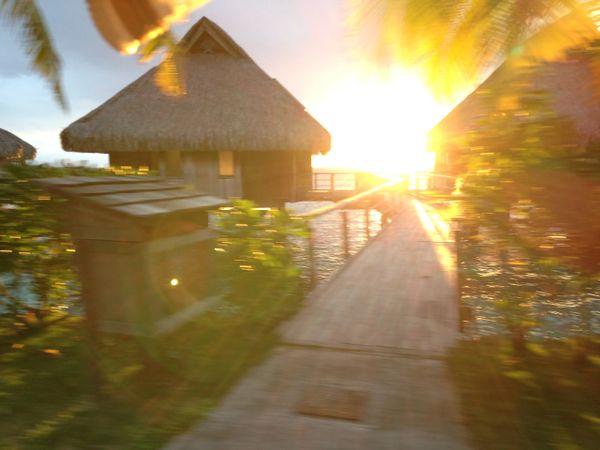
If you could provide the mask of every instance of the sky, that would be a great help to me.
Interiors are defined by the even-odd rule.
[[[314,160],[316,166],[358,166],[375,163],[385,165],[384,159],[394,155],[390,160],[399,166],[415,161],[414,147],[424,145],[420,138],[449,110],[449,105],[440,105],[427,98],[426,89],[417,78],[405,71],[391,78],[389,69],[384,75],[366,68],[364,53],[345,25],[348,15],[348,0],[214,0],[198,10],[185,22],[177,25],[173,31],[180,37],[200,18],[205,15],[217,23],[271,76],[277,79],[304,104],[308,111],[332,133],[332,151],[328,157]],[[29,68],[17,28],[0,19],[0,40],[3,44],[0,62],[0,128],[7,129],[38,148],[37,162],[55,162],[65,159],[76,162],[86,161],[94,165],[107,165],[107,155],[63,152],[58,135],[62,129],[102,103],[152,67],[158,60],[141,65],[135,56],[124,56],[116,52],[103,41],[92,23],[84,0],[46,1],[38,1],[55,45],[63,61],[63,81],[70,108],[64,112],[55,101],[47,84]]]

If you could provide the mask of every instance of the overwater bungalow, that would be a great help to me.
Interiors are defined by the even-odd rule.
[[[533,77],[534,88],[546,92],[556,113],[568,120],[567,131],[572,131],[569,143],[576,147],[586,148],[600,141],[600,99],[596,95],[598,81],[590,60],[578,55],[565,60],[540,63]],[[439,123],[434,128],[430,134],[434,139],[436,151],[436,171],[445,174],[455,175],[461,172],[461,152],[467,148],[465,137],[471,132],[476,131],[480,120],[495,111],[496,104],[490,99],[510,98],[512,83],[516,79],[516,75],[510,68],[502,66]]]
[[[8,131],[0,128],[0,166],[10,161],[21,161],[34,159],[36,154],[36,149],[30,144]]]
[[[522,56],[511,59],[500,66],[475,90],[431,130],[430,138],[436,151],[436,171],[443,174],[458,175],[464,173],[466,168],[462,157],[469,149],[468,136],[474,132],[484,136],[486,131],[481,125],[481,120],[499,111],[511,109],[516,96],[527,83],[525,91],[533,93],[532,98],[546,98],[550,107],[548,113],[555,112],[557,116],[552,128],[544,131],[551,133],[557,148],[568,149],[579,163],[579,171],[566,168],[547,167],[529,168],[526,175],[512,185],[513,192],[519,191],[525,203],[534,204],[543,214],[549,229],[560,230],[568,237],[568,242],[560,250],[578,258],[579,263],[588,270],[600,270],[600,183],[590,174],[594,171],[600,155],[600,82],[594,44],[569,46],[549,58],[538,58],[535,53],[538,36],[525,46]],[[523,117],[527,115],[528,111],[518,111]],[[588,166],[589,174],[582,169]]]
[[[555,112],[566,120],[565,136],[569,144],[582,150],[600,143],[600,109],[599,82],[596,58],[591,46],[579,44],[575,45],[568,38],[574,35],[581,35],[588,30],[578,30],[582,25],[569,16],[536,35],[520,48],[521,55],[510,58],[500,66],[482,83],[431,130],[430,141],[436,152],[436,172],[451,175],[458,175],[463,169],[461,162],[461,155],[467,148],[466,138],[470,132],[478,130],[481,119],[495,112],[500,102],[514,98],[516,92],[515,88],[526,82],[532,91],[545,92]],[[546,44],[563,35],[564,42]]]
[[[213,22],[204,17],[195,24],[179,43],[181,76],[186,93],[180,96],[169,96],[162,92],[155,83],[156,67],[151,69],[100,106],[67,127],[61,134],[63,148],[68,151],[108,153],[111,166],[147,167],[169,177],[180,177],[205,193],[221,197],[240,197],[252,199],[262,204],[274,204],[301,199],[311,187],[311,155],[329,151],[330,135],[305,109],[303,105],[276,80],[267,75],[229,35]]]

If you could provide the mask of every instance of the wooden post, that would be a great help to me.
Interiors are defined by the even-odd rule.
[[[365,229],[367,240],[370,239],[371,235],[370,234],[370,214],[371,210],[369,206],[367,206],[365,210]]]
[[[455,237],[456,257],[457,279],[457,296],[458,318],[458,328],[460,333],[464,332],[463,309],[461,298],[462,288],[464,280],[463,279],[463,272],[461,266],[461,261],[462,257],[461,252],[462,234],[462,230],[461,223],[456,219],[454,223],[455,225],[454,235]]]
[[[335,190],[334,185],[335,180],[334,179],[334,174],[333,172],[329,174],[330,176],[330,191],[333,192]]]
[[[315,289],[317,282],[316,269],[315,256],[315,252],[314,231],[312,226],[309,222],[308,227],[308,257],[309,273],[309,277],[310,289]]]
[[[380,202],[381,207],[380,210],[381,214],[380,221],[381,221],[380,228],[382,230],[388,226],[388,220],[390,216],[390,200],[388,192],[384,192],[382,198]]]
[[[93,297],[94,284],[93,279],[90,275],[94,269],[89,241],[75,238],[74,242],[77,250],[75,258],[80,269],[79,272],[81,280],[81,295],[85,313],[84,318],[85,332],[84,334],[86,367],[92,387],[93,395],[99,399],[106,381],[101,367],[100,354],[100,336],[98,328],[98,316],[95,302],[89,300]]]
[[[290,196],[290,201],[294,202],[298,201],[299,195],[298,183],[297,176],[297,170],[296,152],[292,152],[292,180],[291,184],[292,184]]]
[[[342,215],[342,226],[344,254],[344,258],[348,259],[350,255],[349,242],[348,216],[348,214],[347,210],[343,210],[341,211]]]

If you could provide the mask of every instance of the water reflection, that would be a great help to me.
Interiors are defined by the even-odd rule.
[[[342,225],[342,212],[338,210],[318,217],[311,220],[314,236],[316,273],[318,281],[326,280],[345,263]],[[349,247],[350,255],[355,255],[368,241],[366,212],[362,209],[347,209],[349,233]],[[301,202],[289,203],[285,206],[296,214],[305,213],[331,204],[334,202],[322,201],[305,201]],[[369,236],[375,236],[381,229],[381,213],[376,210],[370,210],[369,217]],[[299,247],[299,264],[304,268],[308,268],[307,245],[302,239],[295,239],[294,243]]]
[[[462,269],[466,276],[462,291],[462,303],[471,308],[471,320],[467,324],[465,330],[468,336],[473,337],[496,334],[505,332],[506,318],[502,309],[498,307],[498,302],[513,302],[521,309],[520,320],[528,323],[527,330],[530,338],[560,338],[600,333],[600,281],[581,271],[578,266],[566,264],[557,258],[553,259],[553,254],[560,252],[564,257],[565,243],[570,238],[562,233],[558,234],[558,229],[543,231],[538,238],[544,243],[543,248],[547,253],[547,258],[535,258],[505,244],[504,250],[484,229],[479,229],[479,235],[473,240],[463,241]],[[526,228],[527,224],[520,224],[519,228]],[[548,245],[547,241],[553,241],[555,245]]]

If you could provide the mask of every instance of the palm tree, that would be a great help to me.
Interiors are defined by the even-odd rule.
[[[42,16],[34,0],[0,0],[0,16],[4,16],[11,22],[17,24],[21,31],[25,47],[25,51],[31,62],[33,69],[41,75],[49,84],[57,101],[64,110],[68,107],[61,80],[62,63],[54,47]]]
[[[369,51],[380,60],[398,62],[405,65],[419,67],[437,93],[448,93],[471,85],[505,59],[520,53],[523,42],[538,31],[545,29],[544,38],[536,40],[533,53],[544,57],[599,36],[594,19],[600,20],[600,1],[554,0],[350,0],[352,13],[350,23],[352,29],[369,47]]]
[[[176,56],[177,48],[174,40],[169,31],[172,24],[188,15],[195,9],[210,0],[138,0],[134,1],[112,0],[86,0],[91,15],[96,27],[104,39],[114,48],[123,53],[132,54],[137,53],[142,61],[150,60],[159,50],[165,50],[164,60],[157,72],[157,84],[168,95],[178,95],[184,92],[179,75]],[[30,60],[33,69],[49,83],[57,101],[63,109],[67,109],[67,102],[62,83],[62,65],[58,53],[55,49],[43,18],[35,0],[0,0],[0,16],[5,18],[20,29],[25,47],[25,51]]]
[[[450,93],[477,81],[489,70],[506,58],[518,52],[523,41],[537,31],[561,20],[561,25],[553,27],[554,33],[545,33],[543,41],[535,43],[541,53],[555,52],[583,41],[599,37],[594,19],[600,20],[600,1],[556,0],[348,0],[351,4],[351,28],[367,40],[372,52],[380,60],[419,66],[435,91],[442,93]],[[105,40],[121,53],[138,53],[144,61],[160,50],[166,50],[163,63],[157,77],[157,84],[168,94],[181,94],[184,90],[178,73],[175,41],[168,32],[173,22],[184,17],[210,0],[138,0],[134,2],[119,0],[86,0],[95,25]],[[67,104],[61,80],[61,62],[35,0],[0,0],[0,14],[19,26],[32,67],[49,83],[59,104],[65,109]],[[568,14],[569,21],[562,20]]]

